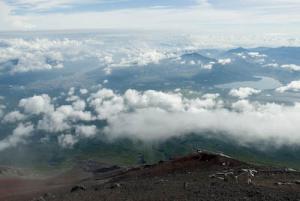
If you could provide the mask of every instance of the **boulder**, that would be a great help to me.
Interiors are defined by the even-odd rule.
[[[87,190],[85,186],[81,185],[77,185],[71,188],[71,194],[72,192],[81,191],[86,191]]]

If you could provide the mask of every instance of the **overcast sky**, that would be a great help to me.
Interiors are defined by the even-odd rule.
[[[199,32],[206,33],[230,33],[235,32],[285,34],[300,34],[300,0],[0,0],[0,30],[4,31],[11,30],[50,30],[65,29],[100,29],[104,28],[121,29],[139,29],[146,30],[153,29],[164,30],[162,29]]]

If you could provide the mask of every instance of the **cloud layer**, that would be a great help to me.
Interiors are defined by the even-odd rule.
[[[0,141],[0,151],[4,150],[11,147],[14,147],[21,143],[26,143],[26,139],[31,136],[32,132],[33,134],[34,129],[33,125],[30,123],[24,123],[26,124],[21,123],[13,130],[12,134],[5,138]]]
[[[59,69],[64,67],[63,63],[65,57],[69,57],[71,55],[75,57],[79,55],[78,48],[80,45],[80,41],[66,39],[58,40],[41,39],[25,40],[21,38],[16,38],[12,39],[4,39],[0,40],[2,47],[0,47],[0,64],[10,64],[8,71],[13,74],[16,73],[39,71],[46,70]]]
[[[296,91],[294,92],[300,91],[300,81],[293,81],[285,86],[280,87],[275,90],[282,93],[284,92],[287,91]]]
[[[13,111],[4,117],[3,122],[10,123],[19,123],[11,135],[0,141],[1,150],[26,142],[28,137],[41,130],[57,137],[58,142],[62,147],[70,148],[82,139],[93,138],[100,134],[104,134],[110,140],[124,137],[148,141],[159,141],[168,139],[175,136],[180,136],[192,133],[217,138],[221,136],[231,139],[242,145],[252,145],[264,143],[274,147],[285,145],[300,145],[299,125],[300,117],[300,102],[293,105],[286,105],[271,103],[262,104],[257,102],[251,102],[245,99],[231,102],[225,101],[217,94],[205,94],[192,98],[187,98],[179,92],[166,92],[150,90],[142,92],[130,89],[123,94],[119,94],[110,89],[102,88],[84,98],[78,96],[67,105],[54,106],[54,100],[47,95],[38,95],[20,100],[20,111]],[[79,89],[72,88],[65,99],[80,93]],[[108,124],[102,128],[94,121],[105,120]],[[235,92],[243,94],[238,98],[246,98],[249,93],[245,93],[240,89]],[[28,122],[34,116],[39,119],[36,124]]]
[[[85,1],[69,0],[55,1],[24,1],[14,0],[12,1],[2,1],[1,6],[1,17],[0,26],[2,30],[29,29],[29,28],[41,30],[92,29],[115,29],[162,30],[174,30],[184,32],[194,32],[219,33],[221,29],[224,36],[225,32],[229,37],[232,33],[241,32],[245,34],[267,32],[272,34],[277,33],[286,34],[299,33],[299,13],[298,11],[300,6],[299,2],[293,1],[260,1],[245,0],[241,2],[233,0],[225,3],[220,1],[203,0],[187,1],[183,2],[177,1],[163,1],[163,3],[156,1],[139,1],[133,0],[125,1],[97,1],[93,0]],[[103,3],[109,3],[107,8]],[[85,19],[83,24],[82,19]]]
[[[114,42],[109,38],[95,33],[93,37],[86,37],[71,39],[61,37],[58,39],[50,39],[46,37],[40,38],[28,39],[18,38],[0,39],[0,72],[5,73],[7,72],[11,74],[61,69],[65,67],[65,63],[71,63],[76,65],[76,62],[93,58],[92,59],[97,61],[97,66],[106,67],[104,70],[108,73],[111,71],[110,67],[131,66],[142,66],[151,63],[159,63],[160,60],[176,56],[180,52],[184,51],[185,45],[175,46],[178,42],[172,44],[172,46],[164,47],[157,42],[153,42],[134,36],[130,37],[131,42],[126,41],[129,39],[116,36]],[[168,44],[170,41],[166,41]]]
[[[237,97],[241,99],[247,98],[252,95],[258,94],[262,91],[260,90],[255,89],[253,88],[245,87],[241,87],[238,89],[233,89],[229,92],[229,96],[230,95],[234,97]]]

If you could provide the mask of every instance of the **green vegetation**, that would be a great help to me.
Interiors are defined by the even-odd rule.
[[[35,146],[21,146],[16,149],[10,149],[3,152],[0,157],[0,164],[5,165],[19,166],[34,169],[35,171],[44,172],[69,168],[81,161],[90,159],[101,162],[121,165],[126,166],[138,164],[138,154],[143,154],[147,163],[151,164],[161,160],[168,160],[171,158],[188,154],[198,149],[201,149],[216,152],[221,152],[243,161],[263,165],[268,165],[284,167],[289,167],[299,169],[300,165],[299,149],[283,147],[279,149],[270,149],[260,150],[254,147],[241,146],[229,140],[218,140],[214,138],[201,137],[200,135],[192,134],[188,136],[173,138],[163,142],[144,142],[136,140],[124,139],[109,141],[101,139],[87,140],[81,142],[71,149],[64,149],[60,147],[51,139],[54,142],[43,143],[39,142],[31,143]]]

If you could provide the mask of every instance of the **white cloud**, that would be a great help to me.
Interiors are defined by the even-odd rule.
[[[71,87],[68,92],[69,97],[70,96],[73,96],[75,92],[75,88],[73,87]]]
[[[112,43],[110,38],[100,37],[96,34],[94,38],[89,38],[69,39],[65,38],[57,39],[38,38],[30,39],[15,38],[5,39],[0,39],[1,43],[6,44],[0,50],[0,63],[10,63],[8,68],[0,68],[1,73],[6,72],[14,74],[18,73],[53,70],[63,68],[66,63],[73,62],[80,60],[93,58],[99,60],[99,67],[102,67],[104,72],[109,74],[113,72],[113,67],[140,65],[146,65],[152,63],[157,63],[164,59],[179,57],[184,52],[188,50],[194,50],[205,47],[211,47],[216,45],[217,47],[224,46],[228,47],[240,43],[232,39],[237,37],[227,38],[224,36],[216,36],[210,35],[208,36],[198,35],[194,37],[185,34],[180,36],[168,37],[164,34],[154,37],[153,41],[147,39],[147,35],[142,33],[140,37],[133,36],[128,40],[116,39],[117,42]],[[288,42],[289,37],[277,39],[272,37],[268,38],[270,43],[276,41],[277,45]],[[269,41],[263,37],[254,38],[252,42],[252,37],[244,37],[243,40],[252,45],[253,41]],[[230,58],[219,59],[218,63],[225,65],[231,62]],[[205,64],[201,64],[201,68],[211,69],[215,62]],[[69,101],[74,101],[78,97],[70,96]],[[200,65],[199,61],[194,61],[196,65]],[[256,52],[252,54],[257,56]],[[164,40],[164,44],[160,43]],[[109,54],[109,59],[106,58]]]
[[[253,62],[263,64],[265,63],[265,59],[267,58],[267,55],[259,53],[260,52],[240,52],[242,53],[237,53],[236,55],[251,62]]]
[[[80,99],[80,97],[75,95],[70,95],[72,96],[67,97],[66,101],[69,102],[79,101]]]
[[[94,125],[77,125],[79,126],[75,126],[75,133],[74,135],[70,134],[63,134],[58,136],[58,144],[64,148],[71,148],[82,139],[85,138],[92,138],[96,136],[97,132],[97,127]]]
[[[193,33],[200,32],[209,35],[212,33],[221,33],[221,35],[227,35],[230,40],[237,41],[243,39],[245,34],[263,35],[260,33],[277,34],[292,34],[299,35],[299,10],[300,6],[299,1],[276,1],[266,0],[262,1],[246,0],[241,1],[231,0],[225,2],[218,0],[211,1],[199,0],[198,5],[177,7],[146,7],[138,8],[129,6],[122,9],[110,9],[95,11],[98,7],[86,11],[74,9],[70,9],[65,13],[65,8],[87,3],[86,1],[68,0],[55,0],[51,1],[41,0],[18,0],[9,6],[5,4],[5,7],[0,13],[5,13],[0,18],[0,27],[4,30],[10,30],[16,27],[24,28],[29,27],[33,27],[39,30],[53,30],[103,29],[107,28],[115,29],[162,30],[172,31],[171,34],[181,32]],[[262,46],[266,39],[264,36],[259,39]],[[232,36],[234,33],[244,33],[239,37]],[[279,41],[272,40],[273,44],[281,45]],[[156,57],[155,53],[147,56],[147,58]],[[97,5],[100,1],[90,0]],[[36,12],[39,11],[46,11],[50,9],[53,12]],[[17,14],[24,13],[24,9],[26,14]],[[83,24],[82,19],[85,19]],[[18,26],[11,26],[13,24]],[[29,24],[32,26],[25,26]],[[209,42],[214,43],[214,41]]]
[[[97,127],[94,125],[79,125],[81,126],[76,126],[75,130],[75,134],[79,137],[89,138],[94,137],[97,133]]]
[[[128,66],[137,65],[141,66],[153,63],[157,63],[163,59],[172,57],[175,55],[173,48],[167,48],[163,47],[157,43],[153,43],[150,41],[145,41],[136,37],[132,36],[131,40],[135,42],[123,41],[118,39],[118,42],[112,44],[110,38],[97,37],[95,38],[80,38],[75,40],[71,40],[67,38],[59,39],[36,38],[32,39],[13,38],[7,39],[0,39],[1,43],[6,44],[0,50],[0,63],[10,63],[9,68],[4,69],[12,74],[28,72],[56,70],[63,68],[66,62],[74,62],[89,58],[99,59],[99,67],[100,65],[107,74],[111,73],[113,67]],[[107,59],[107,55],[110,55],[110,59]],[[181,48],[180,48],[175,52],[178,53]]]
[[[234,89],[230,90],[229,95],[230,95],[234,97],[239,97],[237,98],[243,99],[248,97],[252,95],[258,94],[262,91],[260,90],[259,90],[247,87],[241,87],[238,89]]]
[[[18,73],[47,70],[58,69],[65,67],[63,63],[65,58],[72,59],[80,59],[80,51],[84,51],[84,47],[79,48],[81,43],[80,41],[65,39],[58,40],[40,39],[25,40],[20,38],[18,39],[14,38],[12,39],[4,39],[0,40],[8,46],[0,49],[0,62],[4,63],[12,60],[16,60],[16,64],[12,64],[9,70],[11,74]]]
[[[85,110],[86,106],[86,104],[84,100],[78,100],[74,102],[73,101],[72,105],[74,109],[74,110],[81,111]]]
[[[183,106],[182,97],[180,93],[166,93],[158,91],[150,90],[140,93],[135,90],[130,90],[130,89],[126,91],[124,95],[124,99],[126,104],[129,108],[135,108],[156,107],[161,107],[169,111],[176,111],[181,110]]]
[[[13,15],[14,7],[12,7],[8,5],[3,1],[0,1],[0,30],[10,30],[25,29],[29,29],[33,27],[28,21],[30,20],[26,17],[22,16]]]
[[[275,90],[282,93],[284,92],[287,91],[293,91],[297,92],[300,91],[300,81],[292,81],[292,82],[285,86],[280,87]]]
[[[70,105],[64,105],[57,108],[56,107],[56,112],[58,112],[64,114],[66,117],[67,118],[71,119],[72,121],[76,121],[80,120],[85,121],[89,121],[93,119],[91,113],[89,112],[82,111],[76,110]]]
[[[33,133],[34,129],[33,125],[29,123],[23,124],[24,123],[20,123],[13,131],[12,135],[10,135],[2,140],[0,142],[0,151],[2,151],[8,148],[17,146],[18,144],[26,142],[25,141],[25,139],[29,137]]]
[[[292,71],[300,71],[300,66],[299,65],[291,64],[285,64],[280,66],[282,67],[280,68],[284,68]]]
[[[107,65],[108,67],[104,69],[107,75],[111,73],[111,68],[109,67],[117,67],[122,66],[120,67],[136,65],[137,66],[144,66],[150,64],[158,64],[161,60],[169,58],[175,57],[176,54],[169,49],[164,49],[159,46],[161,45],[150,45],[151,42],[148,44],[149,41],[145,41],[139,42],[141,41],[136,41],[136,43],[133,47],[131,43],[129,47],[127,47],[128,44],[124,45],[126,46],[122,48],[116,47],[118,48],[116,52],[98,54],[99,56],[99,60]],[[107,54],[109,54],[109,59],[107,59]],[[122,55],[122,56],[118,58],[117,55]]]
[[[248,54],[250,57],[258,59],[265,58],[267,57],[267,55],[259,53],[260,52],[248,52]]]
[[[34,53],[26,52],[21,56],[23,57],[19,57],[17,65],[12,67],[11,72],[12,73],[18,73],[34,71],[48,70],[57,69],[63,68],[63,63],[62,65],[63,59],[61,53],[57,52],[50,52],[46,53],[42,52],[36,52]]]
[[[78,140],[77,138],[70,134],[64,134],[59,136],[58,137],[58,143],[64,148],[72,148],[74,144],[75,144],[79,141]]]
[[[91,3],[95,4],[111,2],[117,2],[121,0],[85,0],[84,2],[80,0],[50,0],[52,1],[46,0],[12,0],[14,1],[10,1],[10,4],[21,10],[29,12],[44,12],[49,11],[55,9],[62,9],[71,8],[75,6],[80,6],[86,4],[91,4]]]
[[[204,69],[212,70],[211,69],[213,68],[214,62],[211,62],[207,64],[203,64],[200,66]]]
[[[64,148],[71,148],[83,138],[93,138],[97,133],[97,127],[93,125],[87,126],[89,125],[78,125],[80,126],[75,126],[75,135],[69,134],[63,134],[58,136],[58,143]]]
[[[7,123],[13,123],[17,122],[22,121],[27,118],[26,117],[26,116],[18,111],[13,111],[9,113],[4,116],[2,122]]]
[[[115,94],[114,93],[112,90],[104,89],[102,89],[97,92],[98,93],[92,94],[92,95],[90,99],[90,106],[93,107],[98,114],[98,118],[101,119],[106,119],[106,118],[115,114],[117,114],[123,110],[124,109],[123,98]]]
[[[193,133],[197,133],[204,136],[208,131],[212,137],[217,137],[221,134],[233,139],[244,145],[257,143],[259,141],[275,146],[297,144],[300,137],[298,134],[298,127],[296,122],[300,120],[299,112],[300,110],[299,103],[292,106],[280,105],[272,103],[262,104],[256,102],[252,103],[247,100],[241,100],[225,106],[220,98],[217,94],[207,94],[199,98],[187,99],[183,97],[180,93],[174,94],[154,91],[138,92],[134,90],[128,90],[123,96],[115,94],[112,90],[105,89],[99,91],[98,98],[106,96],[105,100],[113,103],[105,103],[108,105],[114,105],[114,96],[123,101],[118,102],[118,111],[113,106],[110,112],[108,107],[104,109],[105,116],[101,116],[109,122],[104,131],[109,138],[128,137],[137,138],[145,140],[162,140],[170,137]],[[100,117],[103,110],[102,104],[98,105],[101,109],[95,107],[96,112],[98,109]]]
[[[271,63],[263,65],[264,67],[268,67],[277,68],[279,67],[279,64],[275,63]]]
[[[218,62],[219,64],[226,65],[231,63],[233,61],[229,58],[225,58],[227,59],[219,59]]]
[[[53,111],[54,110],[54,106],[51,103],[51,98],[46,94],[41,94],[43,95],[35,96],[28,98],[21,99],[19,102],[19,107],[22,107],[26,113],[33,114],[48,113]]]
[[[104,129],[109,137],[114,138],[122,137],[126,136],[146,140],[162,140],[170,137],[193,133],[197,133],[204,136],[208,131],[210,137],[217,137],[222,133],[227,137],[231,138],[244,145],[260,142],[268,143],[273,146],[297,144],[300,137],[298,133],[299,109],[299,105],[291,106],[284,106],[273,104],[268,104],[264,105],[258,104],[252,104],[244,100],[233,105],[236,111],[231,111],[226,109],[208,110],[200,110],[197,112],[168,112],[160,108],[149,108],[139,109],[134,112],[128,113],[121,113],[113,118],[108,119],[108,126]]]
[[[67,130],[71,128],[76,122],[81,121],[90,121],[94,119],[94,118],[90,111],[84,111],[86,107],[86,104],[84,100],[78,99],[70,105],[63,105],[56,107],[51,103],[51,99],[46,93],[41,95],[36,95],[28,98],[24,98],[19,101],[19,106],[23,108],[26,113],[30,115],[41,115],[41,119],[38,121],[37,128],[43,130],[50,132],[59,132]],[[8,114],[5,120],[9,121],[16,120],[21,120],[26,117],[18,112],[13,112]]]
[[[300,66],[295,64],[286,64],[280,65],[277,63],[271,63],[263,65],[265,67],[280,68],[286,69],[292,71],[300,71]]]
[[[50,132],[58,132],[66,130],[71,128],[71,124],[70,126],[66,119],[66,115],[65,114],[61,112],[56,111],[47,114],[40,120],[39,120],[37,128],[41,130],[44,130]]]
[[[177,93],[169,92],[169,93],[158,91],[150,90],[142,92],[142,93],[135,90],[130,89],[125,92],[123,96],[116,94],[111,90],[107,89],[101,89],[96,93],[91,95],[90,100],[89,99],[90,104],[98,114],[98,118],[103,119],[108,119],[120,114],[124,112],[135,111],[139,109],[151,108],[155,108],[162,109],[169,112],[183,112],[186,110],[192,111],[190,112],[206,109],[210,109],[221,108],[223,105],[223,101],[219,100],[219,94],[206,94],[199,98],[191,99],[187,99],[183,97],[181,93]]]
[[[257,8],[260,7],[265,8],[265,9],[277,7],[278,8],[283,7],[281,8],[292,7],[298,7],[300,6],[299,1],[295,0],[246,0],[240,1],[232,0],[228,0],[225,2],[221,0],[215,0],[212,5],[219,6],[221,6],[225,8],[238,9],[236,8],[243,9],[247,9],[253,7]]]
[[[90,111],[85,111],[75,110],[72,105],[62,105],[54,110],[54,111],[46,113],[40,121],[39,119],[38,125],[38,129],[44,130],[50,132],[59,132],[67,130],[71,128],[72,128],[72,123],[76,123],[78,121],[90,121],[94,119]]]
[[[255,106],[252,104],[247,100],[240,100],[232,104],[232,106],[231,106],[234,111],[241,112],[250,112],[255,111]]]
[[[236,102],[223,102],[219,94],[204,94],[200,96],[192,98],[185,97],[179,92],[166,92],[150,90],[142,92],[130,89],[123,94],[118,94],[109,89],[100,89],[98,92],[91,94],[87,101],[92,111],[84,111],[76,110],[73,105],[64,105],[56,107],[52,112],[43,114],[40,121],[38,123],[37,128],[50,132],[59,133],[58,140],[59,144],[64,147],[70,148],[84,138],[91,138],[96,136],[98,131],[105,134],[109,138],[113,139],[123,137],[136,138],[147,141],[157,141],[167,139],[171,137],[184,135],[192,133],[212,137],[230,138],[243,145],[255,144],[258,142],[269,144],[275,147],[285,145],[298,145],[300,141],[299,129],[300,113],[300,103],[289,105],[270,103],[262,104],[258,102],[251,102],[248,100],[240,100]],[[96,119],[90,114],[97,113],[99,119],[106,120],[107,124],[104,128],[97,128],[96,125],[90,124]],[[237,90],[238,94],[242,91],[242,97],[249,96],[248,90],[244,91]],[[81,122],[86,121],[87,126]],[[67,132],[67,134],[61,134],[61,132]],[[254,90],[250,90],[252,94]]]
[[[190,112],[196,113],[200,111],[202,111],[206,109],[213,109],[222,108],[224,103],[223,102],[222,100],[219,100],[219,94],[206,94],[201,97],[202,98],[188,99],[184,99],[185,110],[189,111]]]
[[[296,11],[288,13],[290,15],[283,15],[283,13],[276,13],[270,12],[267,16],[258,11],[254,10],[245,11],[220,9],[214,7],[200,6],[194,6],[196,7],[180,8],[161,8],[157,9],[153,8],[127,9],[98,12],[89,12],[64,14],[60,13],[56,14],[34,15],[28,15],[32,23],[41,29],[75,29],[80,27],[84,29],[103,28],[137,29],[141,29],[145,28],[152,29],[175,30],[186,31],[204,30],[213,32],[216,29],[222,27],[227,34],[232,29],[238,24],[244,27],[242,31],[262,29],[261,24],[265,23],[277,25],[272,27],[272,30],[281,31],[278,26],[280,24],[299,23],[299,15]],[[85,23],[78,23],[82,18],[87,19],[94,19],[85,21]],[[60,24],[54,22],[60,18]],[[246,26],[252,24],[251,28]],[[105,21],[100,19],[106,19]]]
[[[4,114],[4,110],[6,107],[6,106],[0,103],[0,118],[2,118]],[[0,98],[0,100],[1,100],[1,99]]]
[[[86,89],[80,89],[80,93],[83,95],[87,94],[88,92],[88,90]]]
[[[149,63],[157,63],[161,60],[167,57],[166,56],[166,55],[156,50],[151,50],[149,51],[141,52],[139,56],[136,61],[137,64],[140,65],[145,65]]]
[[[24,9],[28,9],[32,11],[46,11],[53,8],[64,7],[65,7],[71,4],[72,3],[74,3],[74,0],[50,0],[52,1],[44,0],[16,0],[12,2],[13,5]]]

